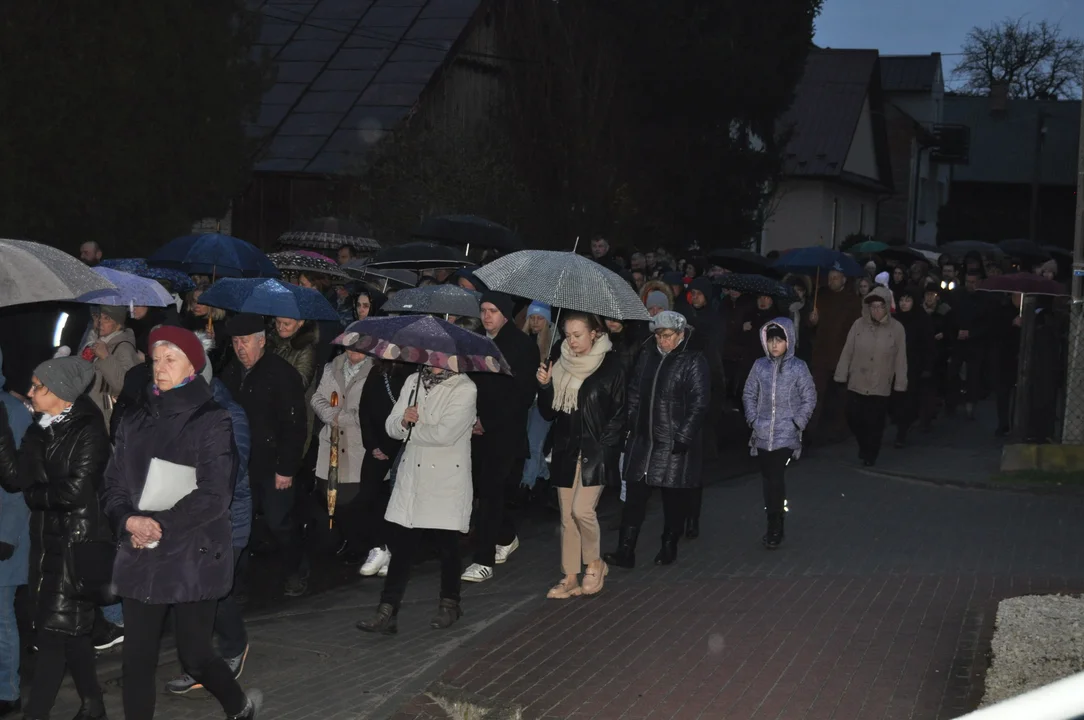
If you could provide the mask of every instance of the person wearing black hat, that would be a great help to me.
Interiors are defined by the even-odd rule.
[[[294,509],[296,491],[293,480],[301,465],[307,436],[307,415],[304,388],[300,374],[286,361],[266,349],[266,322],[262,316],[244,313],[229,320],[226,329],[232,340],[235,358],[227,365],[220,378],[234,399],[241,405],[250,421],[252,442],[249,470],[254,512],[262,515],[280,550],[286,575],[286,595],[299,597],[307,591],[307,569],[303,559],[300,530]]]
[[[533,404],[537,390],[534,375],[538,362],[538,346],[512,322],[515,314],[513,300],[508,294],[490,291],[483,294],[480,307],[483,327],[511,366],[512,376],[484,373],[476,374],[478,420],[472,444],[472,477],[478,505],[475,517],[475,551],[473,562],[461,576],[465,582],[482,582],[492,577],[495,564],[503,564],[519,545],[512,515],[505,508],[505,495],[517,488],[521,478],[524,462],[530,453],[527,433],[528,413]]]

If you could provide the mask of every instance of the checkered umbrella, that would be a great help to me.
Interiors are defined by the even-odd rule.
[[[280,271],[291,272],[303,272],[310,271],[330,276],[349,279],[351,277],[337,265],[329,260],[321,259],[310,254],[299,252],[279,252],[270,254],[267,256]]]
[[[480,317],[479,300],[482,294],[452,285],[431,285],[427,286],[400,290],[382,306],[382,312],[389,313],[425,314],[476,317]]]
[[[361,225],[353,222],[331,217],[313,219],[303,224],[298,228],[287,232],[279,237],[277,243],[280,248],[310,248],[314,249],[335,250],[343,246],[349,246],[362,253],[373,253],[380,249],[380,243],[369,236],[370,231]]]
[[[616,274],[593,261],[571,252],[524,250],[500,258],[474,272],[475,276],[490,289],[546,303],[553,307],[595,314],[618,320],[651,320],[645,306],[629,283]]]

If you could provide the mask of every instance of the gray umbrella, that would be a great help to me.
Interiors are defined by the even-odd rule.
[[[475,271],[474,275],[490,289],[546,303],[553,307],[595,314],[618,320],[651,320],[646,308],[630,284],[618,275],[595,262],[572,252],[525,250],[507,255],[492,262]]]
[[[401,290],[386,302],[381,308],[383,312],[396,313],[425,314],[480,317],[479,301],[482,294],[451,285],[432,285]]]
[[[70,300],[89,293],[106,290],[116,290],[112,283],[90,269],[77,259],[55,248],[37,243],[20,240],[0,239],[0,307],[41,302]]]

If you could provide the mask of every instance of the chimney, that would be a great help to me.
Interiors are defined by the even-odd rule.
[[[1009,86],[1007,82],[1003,81],[996,81],[991,84],[989,97],[990,101],[990,111],[992,114],[1003,113],[1007,110],[1007,105]]]

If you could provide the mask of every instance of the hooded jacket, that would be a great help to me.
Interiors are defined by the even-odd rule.
[[[881,322],[874,321],[870,315],[868,303],[863,302],[862,317],[853,323],[849,332],[834,375],[835,382],[846,382],[849,391],[864,395],[890,396],[894,385],[896,392],[906,392],[908,384],[908,371],[905,329],[888,312]],[[891,301],[891,292],[886,288],[877,285],[870,293],[882,299],[887,309]]]
[[[23,437],[31,422],[31,415],[24,405],[9,393],[1,391],[6,382],[2,369],[3,359],[0,353],[0,542],[13,546],[13,555],[6,560],[0,560],[0,586],[14,586],[26,584],[28,576],[28,561],[30,541],[29,526],[29,512],[21,492],[8,492],[4,487],[15,489],[17,484],[17,452]]]
[[[754,363],[743,390],[743,402],[746,421],[752,431],[750,442],[751,454],[756,456],[758,449],[773,451],[782,448],[790,448],[797,459],[802,450],[802,435],[814,411],[817,401],[817,395],[812,376],[805,362],[795,356],[794,327],[790,318],[778,317],[760,327],[759,334],[765,355]],[[768,350],[767,329],[773,324],[781,326],[787,338],[787,350],[781,358],[772,358]]]

